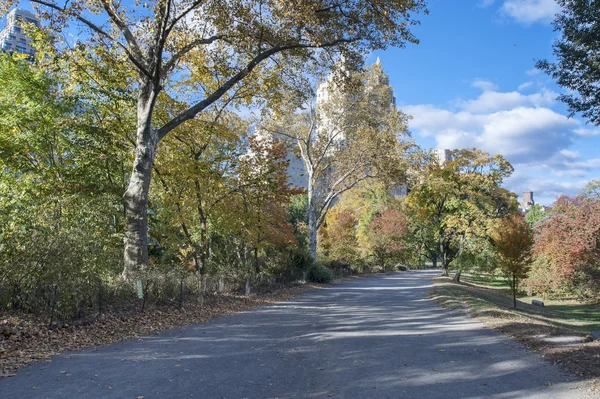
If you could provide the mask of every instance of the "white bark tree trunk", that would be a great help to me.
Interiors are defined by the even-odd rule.
[[[131,175],[127,189],[123,196],[125,205],[126,217],[124,244],[124,264],[123,277],[127,278],[132,274],[146,269],[149,263],[148,252],[148,217],[147,213],[148,203],[148,196],[151,179],[151,173],[158,139],[157,132],[152,126],[152,115],[157,94],[152,85],[149,81],[142,90],[138,100],[138,107],[137,111],[138,117],[137,123],[136,152]]]
[[[318,217],[316,208],[314,200],[315,199],[313,176],[310,172],[309,177],[307,192],[308,206],[307,206],[309,246],[309,254],[313,261],[316,261],[317,243]]]

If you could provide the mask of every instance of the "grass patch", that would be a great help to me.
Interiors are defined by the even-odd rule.
[[[575,300],[550,299],[533,296],[520,295],[517,299],[517,313],[540,318],[553,324],[588,333],[595,330],[600,330],[600,303],[588,303]],[[503,277],[480,275],[464,275],[460,278],[467,284],[457,284],[453,289],[463,291],[453,293],[459,296],[474,296],[482,299],[490,305],[508,309],[513,312],[512,305],[512,294],[507,280]],[[531,305],[531,300],[542,300],[546,306],[542,307]]]
[[[509,283],[507,279],[501,276],[488,275],[461,274],[461,280],[468,282],[474,285],[478,285],[486,287],[502,289],[510,289]]]

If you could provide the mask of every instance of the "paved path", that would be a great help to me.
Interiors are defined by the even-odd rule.
[[[207,323],[188,326],[141,339],[54,357],[52,363],[38,363],[21,370],[18,376],[0,381],[0,398],[188,398],[378,398],[553,398],[590,398],[583,383],[564,382],[569,378],[534,354],[462,313],[443,310],[425,296],[435,271],[419,271],[407,273],[368,277],[344,282],[326,289],[310,291],[290,301],[212,320]]]

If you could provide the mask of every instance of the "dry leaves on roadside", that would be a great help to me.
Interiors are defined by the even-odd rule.
[[[55,354],[68,350],[76,350],[95,345],[101,345],[149,334],[162,330],[193,323],[204,322],[212,318],[245,310],[254,307],[285,300],[295,296],[306,290],[319,287],[315,284],[304,284],[284,288],[267,295],[249,297],[229,295],[220,295],[208,296],[200,303],[195,301],[186,303],[183,309],[171,308],[148,309],[143,313],[117,314],[103,314],[87,325],[75,326],[66,324],[53,329],[48,329],[47,320],[12,317],[0,318],[0,377],[14,376],[17,369],[30,363],[46,359]]]

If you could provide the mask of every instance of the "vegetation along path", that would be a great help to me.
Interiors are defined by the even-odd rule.
[[[16,377],[0,380],[0,398],[182,398],[187,397],[210,398],[546,398],[579,398],[590,397],[582,382],[575,381],[534,353],[460,312],[441,309],[426,296],[435,271],[416,271],[408,273],[381,275],[346,281],[331,287],[307,292],[292,300],[161,333],[157,335],[54,357],[51,363],[39,363],[24,367]]]

